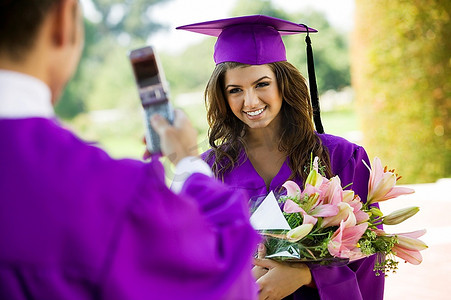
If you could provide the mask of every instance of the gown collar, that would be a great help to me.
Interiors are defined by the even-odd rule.
[[[48,118],[54,117],[54,110],[51,101],[51,92],[48,86],[40,80],[34,77],[22,73],[6,70],[0,70],[0,118],[14,119],[39,117]]]

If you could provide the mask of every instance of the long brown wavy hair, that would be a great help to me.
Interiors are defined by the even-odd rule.
[[[307,168],[311,159],[311,155],[318,156],[323,166],[325,175],[329,177],[333,176],[330,165],[330,161],[327,149],[322,144],[320,138],[316,135],[312,119],[313,113],[305,79],[293,65],[285,61],[267,64],[274,73],[283,101],[280,113],[282,114],[282,127],[278,147],[279,151],[287,153],[289,160],[289,167],[293,171],[289,179],[300,178],[305,182],[308,173]],[[224,83],[226,71],[231,69],[250,66],[249,65],[233,62],[225,62],[217,65],[214,70],[205,90],[205,102],[207,109],[207,119],[209,126],[209,143],[212,150],[206,159],[212,166],[213,171],[217,177],[222,179],[225,173],[233,169],[242,150],[246,146],[244,140],[246,133],[246,125],[234,115],[226,100]]]

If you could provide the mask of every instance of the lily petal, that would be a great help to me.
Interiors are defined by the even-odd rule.
[[[307,235],[312,230],[313,226],[313,224],[303,224],[291,230],[286,234],[287,238],[288,239],[293,242],[299,241],[301,239]]]
[[[331,217],[336,215],[339,211],[339,209],[337,205],[327,204],[323,204],[316,206],[314,209],[309,212],[312,216],[319,217]]]
[[[414,215],[419,211],[419,207],[406,207],[408,208],[399,209],[395,211],[384,217],[383,222],[383,224],[388,225],[395,225],[401,223]]]
[[[296,197],[300,195],[301,191],[300,187],[293,181],[287,181],[281,186],[284,187],[287,191],[287,196],[292,197]]]
[[[347,228],[354,227],[357,223],[356,217],[355,216],[353,212],[350,212],[344,223],[345,227]]]
[[[306,180],[306,184],[310,184],[316,187],[322,186],[321,185],[323,181],[323,177],[317,170],[313,169],[312,169],[309,174]]]
[[[312,216],[307,214],[303,214],[303,224],[310,224],[315,225],[317,222],[317,218],[316,218]]]
[[[421,229],[423,230],[412,231],[414,232],[400,233],[399,233],[395,235],[402,236],[413,238],[418,238],[422,236],[426,233],[426,229]]]
[[[359,224],[365,222],[365,221],[369,220],[370,217],[369,217],[368,213],[365,212],[360,210],[356,210],[358,211],[354,211],[354,216],[355,214],[357,224]]]
[[[398,257],[414,265],[419,265],[422,261],[422,256],[420,252],[415,250],[409,250],[395,245],[392,249],[393,253]]]
[[[331,226],[337,226],[343,221],[347,219],[350,214],[353,214],[353,208],[347,203],[342,202],[337,205],[338,211],[339,209],[338,213],[332,216],[324,218],[322,223],[321,226],[323,228]]]
[[[287,199],[283,207],[283,211],[287,213],[293,213],[302,212],[304,211],[298,204],[293,201],[289,199]]]
[[[370,175],[369,186],[369,190],[373,190],[378,182],[382,179],[382,174],[383,176],[384,171],[382,167],[381,160],[377,157],[375,157],[373,161],[372,169],[370,169]]]
[[[318,172],[319,162],[319,157],[316,156],[314,159],[313,164],[313,169],[317,172]]]
[[[403,248],[404,249],[420,251],[428,248],[428,246],[422,241],[416,238],[407,237],[405,236],[397,235],[398,241],[399,246]]]
[[[386,200],[388,200],[383,197],[395,186],[396,182],[396,175],[390,172],[382,173],[382,177],[380,181],[375,183],[375,186],[371,189],[369,190],[368,195],[368,202],[371,203],[380,202]]]
[[[354,191],[350,190],[343,190],[342,192],[342,196],[343,202],[345,202],[349,203],[354,199],[355,195]]]
[[[394,187],[386,194],[385,195],[381,201],[384,201],[390,199],[395,198],[399,196],[407,194],[411,194],[415,192],[415,190],[410,188],[402,187]]]
[[[330,179],[330,184],[329,182],[328,188],[325,193],[323,202],[328,204],[332,204],[337,205],[342,202],[343,198],[343,190],[341,186],[341,181],[339,177],[335,176]]]
[[[337,230],[333,235],[328,245],[328,249],[331,254],[336,257],[346,257],[348,258],[360,255],[359,253],[360,251],[357,247],[357,243],[358,241],[366,230],[368,226],[367,222],[356,226],[346,228],[343,221],[342,221],[339,228]]]

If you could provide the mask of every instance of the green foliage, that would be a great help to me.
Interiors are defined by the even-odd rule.
[[[126,103],[122,101],[125,94],[131,92],[130,87],[134,86],[130,81],[133,77],[127,67],[128,62],[126,61],[127,49],[134,45],[143,45],[150,34],[164,27],[151,21],[147,12],[153,5],[169,0],[140,0],[130,1],[108,0],[91,0],[101,16],[100,21],[95,24],[85,19],[85,45],[82,57],[77,72],[68,85],[56,108],[57,115],[65,119],[71,119],[79,114],[91,109],[102,109],[109,108],[117,102]],[[90,103],[92,98],[95,98],[94,104]],[[112,19],[113,15],[120,16]],[[136,96],[135,92],[129,95]],[[98,105],[104,103],[105,106]]]
[[[57,114],[67,122],[84,139],[92,141],[100,141],[100,146],[105,147],[112,156],[119,157],[128,156],[139,158],[144,151],[144,145],[140,142],[144,134],[144,128],[140,103],[130,64],[127,55],[130,49],[144,45],[148,36],[163,26],[153,23],[149,18],[147,12],[151,6],[168,0],[150,0],[129,1],[105,0],[93,0],[94,5],[102,17],[98,23],[93,23],[85,19],[85,46],[78,70],[66,89],[56,108]],[[123,15],[112,23],[111,15],[118,11],[122,11]]]
[[[69,83],[64,92],[55,109],[57,114],[61,117],[66,119],[70,119],[83,112],[86,110],[85,100],[89,93],[94,81],[89,75],[90,71],[96,69],[100,64],[98,60],[93,60],[92,55],[95,50],[96,30],[96,25],[85,19],[85,45],[76,74]]]
[[[286,18],[295,22],[304,23],[318,30],[318,33],[314,33],[310,34],[312,42],[316,76],[319,94],[331,89],[337,90],[350,85],[350,70],[348,51],[348,41],[346,33],[340,32],[329,24],[324,15],[318,12],[312,11],[304,14],[294,14]],[[307,78],[306,53],[305,34],[289,36],[284,37],[284,41],[287,51],[287,60],[297,66],[303,75]]]
[[[239,0],[231,15],[240,15],[263,14],[300,23],[305,23],[319,30],[319,34],[311,34],[318,88],[320,93],[330,89],[339,89],[350,85],[350,77],[347,35],[331,27],[323,14],[316,12],[311,12],[307,14],[291,13],[275,8],[270,0]],[[189,47],[180,55],[161,55],[164,68],[174,94],[198,90],[203,90],[210,76],[214,66],[213,57],[213,48],[216,38],[210,37],[199,44]],[[287,51],[287,59],[300,70],[303,75],[307,77],[305,34],[284,36],[283,38]]]
[[[356,1],[356,30],[352,49],[353,65],[352,72],[354,85],[365,138],[364,143],[371,156],[378,156],[390,166],[395,167],[407,182],[433,182],[439,178],[451,176],[450,97],[450,65],[451,33],[450,22],[451,2],[438,0],[418,1]]]
[[[140,107],[139,96],[135,84],[131,66],[127,56],[127,50],[123,48],[115,47],[105,54],[104,63],[96,68],[91,70],[89,77],[94,78],[106,78],[109,80],[98,80],[96,85],[92,86],[91,90],[86,99],[86,106],[89,111],[107,109],[119,109],[121,110]]]
[[[131,1],[115,0],[92,0],[96,8],[102,16],[102,18],[98,25],[99,30],[102,34],[118,36],[122,34],[130,35],[132,39],[139,37],[144,40],[146,39],[149,34],[158,30],[164,27],[163,25],[153,22],[148,12],[152,7],[153,5],[167,1],[169,0],[135,0]]]
[[[211,37],[204,40],[200,43],[189,47],[184,51],[182,55],[170,55],[162,53],[160,56],[167,80],[168,80],[171,88],[171,92],[175,95],[192,91],[202,91],[204,88],[214,67],[213,54],[213,49],[215,41],[215,38]]]
[[[142,110],[131,67],[127,57],[127,53],[126,49],[120,47],[110,48],[103,59],[105,62],[91,69],[85,78],[92,78],[94,82],[85,97],[85,101],[86,113],[77,115],[72,121],[73,125],[85,139],[100,141],[100,145],[108,149],[111,155],[119,157],[124,155],[138,158],[142,155],[144,147],[140,141],[144,134],[144,124],[142,116]]]
[[[232,16],[247,15],[259,14],[271,16],[283,19],[288,19],[288,15],[284,10],[276,9],[270,0],[238,0],[234,8],[231,13]]]
[[[348,109],[329,111],[325,111],[321,112],[321,116],[323,124],[329,134],[337,135],[341,136],[345,133],[355,131],[358,127],[358,123],[356,114],[354,110],[350,108]]]
[[[57,114],[68,122],[83,137],[90,140],[98,140],[114,155],[125,155],[139,157],[142,150],[140,140],[144,130],[138,97],[130,65],[127,58],[127,53],[130,49],[145,45],[147,37],[164,25],[152,23],[146,13],[152,5],[169,0],[136,1],[92,0],[102,18],[96,23],[85,20],[85,46],[79,68],[73,79],[68,85],[62,98],[56,108]],[[307,15],[288,12],[275,8],[270,0],[240,0],[231,15],[264,14],[304,23],[318,29],[320,34],[311,34],[316,64],[316,73],[320,93],[332,88],[336,89],[349,84],[349,61],[347,55],[347,44],[345,34],[332,29],[323,15],[313,12]],[[171,88],[171,97],[174,101],[180,94],[193,92],[198,93],[203,91],[214,67],[213,56],[213,49],[216,38],[210,37],[188,48],[180,55],[171,55],[159,52],[165,73]],[[189,103],[174,103],[185,110],[200,133],[199,140],[202,150],[207,150],[206,135],[207,127],[203,96],[199,93],[197,102]],[[285,37],[288,59],[307,77],[304,34]],[[113,22],[111,18],[113,10],[124,13],[122,17]],[[355,118],[350,118],[351,122],[346,122],[342,125],[333,128],[343,128],[355,123]],[[136,139],[137,143],[130,142],[130,137]],[[333,120],[341,117],[333,115]]]

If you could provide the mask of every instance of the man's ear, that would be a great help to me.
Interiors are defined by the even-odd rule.
[[[52,16],[52,40],[55,46],[60,47],[74,42],[75,33],[77,24],[76,19],[76,14],[78,7],[78,0],[59,0],[54,6],[51,12]]]

